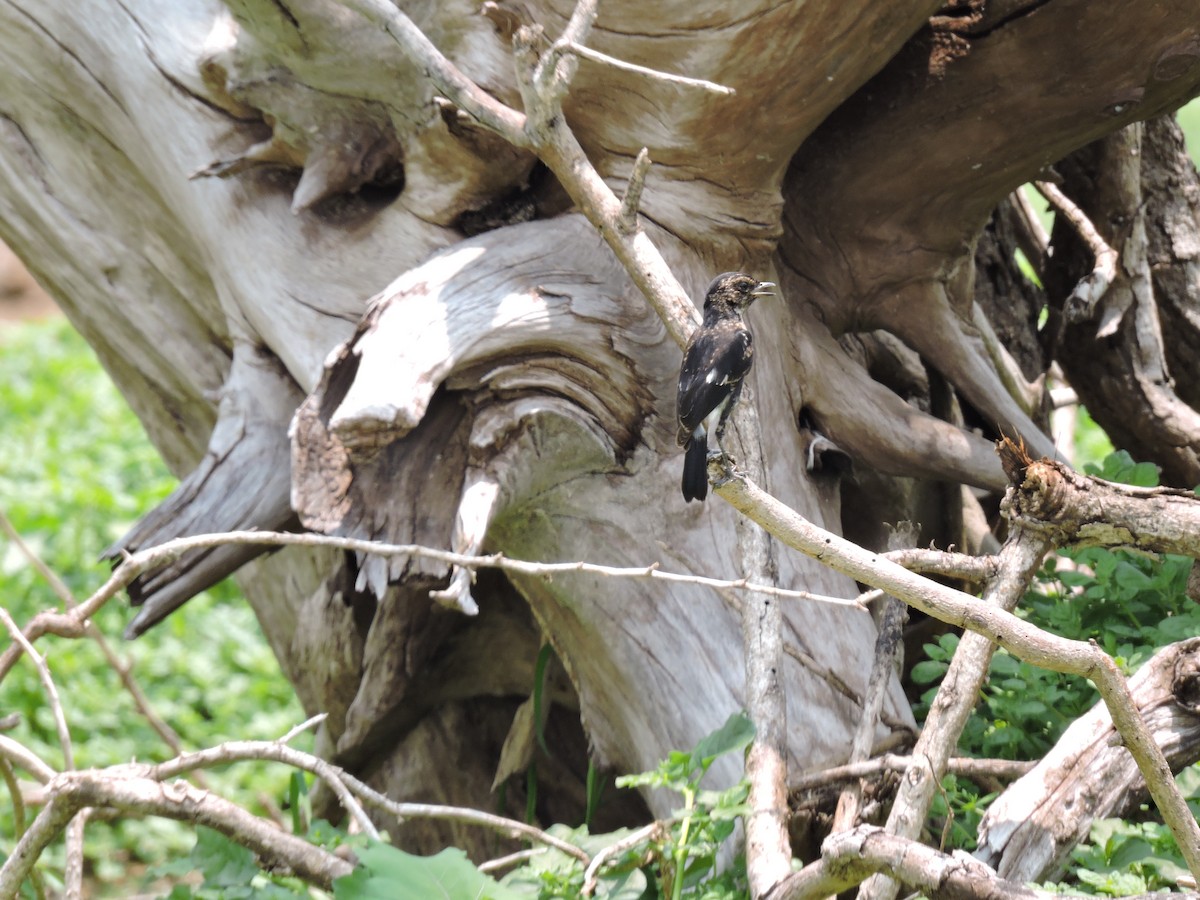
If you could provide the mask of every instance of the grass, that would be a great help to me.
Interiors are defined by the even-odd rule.
[[[109,568],[98,561],[99,553],[176,485],[137,421],[83,340],[62,319],[0,330],[0,506],[29,544],[62,577],[77,597],[85,597],[106,578]],[[305,716],[263,637],[253,613],[231,582],[197,597],[137,642],[125,644],[119,637],[131,613],[120,599],[111,602],[94,621],[128,660],[157,712],[179,733],[186,748],[197,749],[235,738],[276,738]],[[140,714],[93,642],[47,638],[39,643],[61,690],[78,767],[105,766],[134,759],[162,760],[173,754]],[[89,824],[87,846],[93,896],[127,896],[135,873],[174,854],[188,851],[195,839],[190,828],[160,819]],[[19,712],[22,723],[10,734],[57,768],[63,761],[50,712],[33,668],[24,660],[0,686],[0,713]],[[0,603],[22,624],[41,609],[57,606],[57,599],[16,547],[0,538]],[[287,795],[288,773],[283,767],[245,764],[209,774],[212,789],[256,811]],[[7,854],[15,841],[11,805],[0,801],[0,850]],[[49,856],[51,871],[62,856]]]

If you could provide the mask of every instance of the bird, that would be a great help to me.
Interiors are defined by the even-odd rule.
[[[718,275],[707,288],[703,308],[703,324],[693,332],[686,346],[679,376],[677,402],[678,444],[686,449],[681,486],[685,501],[706,499],[708,487],[707,467],[709,435],[713,436],[718,449],[713,457],[725,455],[721,443],[727,420],[739,398],[744,380],[753,363],[753,338],[743,318],[743,312],[759,297],[774,294],[774,283],[761,281],[739,271]]]

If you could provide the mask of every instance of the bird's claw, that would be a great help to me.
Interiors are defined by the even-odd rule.
[[[722,459],[722,477],[712,483],[714,487],[719,487],[732,481],[746,478],[746,473],[736,465],[736,461],[727,456]]]
[[[722,474],[720,478],[711,482],[715,488],[738,478],[745,478],[745,474],[737,466],[736,461],[733,457],[721,450],[710,450],[707,455],[707,461],[710,465],[715,462],[719,463]]]

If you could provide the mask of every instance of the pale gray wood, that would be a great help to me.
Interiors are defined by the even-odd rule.
[[[1060,875],[1072,848],[1087,836],[1095,819],[1129,814],[1146,796],[1145,784],[1128,750],[1120,743],[1103,703],[1099,703],[1071,725],[1048,754],[1031,771],[1012,785],[991,804],[979,827],[979,844],[975,856],[994,868],[1001,877],[1017,883],[1051,881]],[[1175,772],[1200,759],[1200,715],[1196,703],[1197,673],[1200,669],[1200,639],[1191,639],[1166,647],[1145,663],[1130,681],[1130,689],[1142,713]]]

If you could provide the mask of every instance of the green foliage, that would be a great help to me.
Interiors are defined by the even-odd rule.
[[[726,753],[743,751],[754,737],[753,725],[739,712],[689,752],[674,752],[653,771],[619,780],[623,786],[645,785],[674,790],[684,796],[684,806],[667,834],[645,838],[612,857],[598,875],[594,896],[600,900],[630,900],[666,896],[706,900],[739,900],[747,894],[742,861],[719,875],[715,874],[716,854],[745,808],[747,785],[743,782],[723,791],[700,790],[699,784],[715,760]],[[307,777],[298,774],[292,777],[290,794],[294,833],[303,833],[310,842],[331,850],[345,843],[354,848],[358,863],[352,873],[334,882],[333,900],[423,900],[437,897],[488,900],[549,900],[580,897],[585,870],[577,858],[552,848],[538,847],[535,856],[499,881],[479,871],[460,849],[450,848],[428,857],[409,854],[386,843],[349,835],[321,820],[302,830],[307,804]],[[200,827],[190,856],[157,867],[152,874],[169,879],[196,872],[204,878],[200,886],[176,885],[168,900],[241,900],[245,898],[290,898],[311,896],[313,891],[295,878],[285,878],[260,871],[252,853],[213,831]],[[585,825],[575,829],[555,824],[547,832],[594,855],[633,834],[629,829],[592,836]]]
[[[553,848],[540,848],[528,863],[507,874],[502,880],[503,885],[525,900],[579,897],[583,886],[584,868],[576,858]],[[611,900],[633,900],[644,895],[651,882],[642,868],[647,847],[646,843],[640,843],[613,858],[610,865],[599,875],[594,896]],[[628,828],[600,835],[590,835],[586,827],[572,829],[558,824],[547,829],[550,834],[581,848],[591,856],[633,833]]]
[[[479,900],[521,900],[525,895],[501,884],[477,869],[462,850],[450,847],[431,857],[416,856],[382,843],[373,843],[359,852],[359,864],[351,874],[335,881],[334,900],[428,900],[432,898],[475,898]]]
[[[662,857],[661,880],[665,893],[674,899],[688,893],[694,895],[702,880],[715,871],[716,855],[721,845],[732,834],[736,818],[744,813],[748,788],[744,781],[724,791],[699,791],[699,784],[713,762],[725,753],[745,751],[754,738],[754,726],[743,713],[731,715],[722,728],[703,738],[691,752],[674,751],[653,771],[617,778],[619,787],[644,786],[669,789],[681,794],[684,800],[681,824],[661,846]]]
[[[0,334],[0,506],[32,547],[63,579],[78,599],[87,596],[108,577],[109,568],[98,555],[171,491],[175,483],[140,426],[81,338],[62,320],[4,329]],[[109,603],[94,619],[149,693],[153,707],[190,748],[210,746],[230,738],[274,738],[305,717],[246,604],[228,582],[195,599],[146,636],[128,645],[119,639],[130,610],[120,598]],[[106,766],[134,759],[161,760],[173,755],[140,714],[93,642],[44,638],[39,644],[61,689],[78,766]],[[186,825],[161,819],[129,820],[111,823],[95,820],[88,826],[86,852],[96,881],[90,886],[96,896],[128,896],[128,866],[187,851],[192,839]],[[0,697],[5,712],[20,712],[22,723],[11,735],[56,767],[63,763],[51,716],[34,669],[24,661],[2,682]],[[42,609],[59,606],[57,598],[16,548],[0,537],[0,601],[20,624]],[[215,791],[254,810],[260,796],[286,797],[288,772],[275,764],[241,764],[207,775]],[[11,848],[15,835],[10,803],[0,801],[0,852]],[[51,870],[62,861],[57,848],[43,860]]]
[[[1083,468],[1086,473],[1112,482],[1141,487],[1153,487],[1158,485],[1158,468],[1152,463],[1147,462],[1137,463],[1127,451],[1121,450],[1106,455],[1099,463],[1084,463]]]
[[[1200,632],[1200,610],[1185,594],[1191,559],[1168,555],[1153,557],[1128,551],[1088,548],[1061,552],[1047,561],[1017,613],[1047,631],[1077,640],[1095,640],[1129,675],[1159,648]],[[1001,649],[996,651],[976,709],[960,741],[960,752],[973,756],[1036,760],[1046,753],[1070,723],[1098,701],[1098,694],[1087,680],[1029,666]],[[1094,824],[1090,843],[1077,848],[1065,885],[1076,891],[1116,895],[1144,892],[1172,885],[1183,864],[1166,827],[1153,822],[1135,823],[1108,820]],[[941,820],[948,846],[973,850],[978,822],[990,799],[968,780],[948,776],[934,805],[934,820]],[[1158,483],[1156,466],[1135,462],[1126,452],[1111,453],[1098,464],[1084,465],[1086,472],[1113,481],[1148,487]],[[934,685],[943,677],[959,641],[956,634],[947,634],[925,647],[926,658],[912,668],[912,680],[919,685]],[[1194,768],[1181,776],[1181,786],[1193,797],[1200,797],[1200,773]],[[917,716],[922,717],[937,690],[933,686],[923,694]]]
[[[701,740],[692,751],[674,751],[652,771],[616,779],[619,787],[644,786],[670,790],[681,795],[684,803],[670,829],[627,848],[602,868],[594,896],[614,900],[633,900],[640,897],[683,897],[722,900],[746,896],[744,865],[741,861],[719,875],[715,872],[717,852],[733,831],[736,818],[744,812],[747,788],[745,781],[723,791],[702,790],[699,785],[714,761],[727,753],[743,752],[753,739],[754,727],[743,713],[732,715],[720,729]],[[552,848],[535,856],[530,863],[511,872],[500,882],[523,897],[541,900],[578,897],[583,886],[583,867],[577,859]],[[550,833],[581,847],[591,856],[629,836],[629,830],[591,836],[585,826],[573,830],[554,825]]]
[[[194,846],[189,856],[154,867],[153,875],[170,880],[199,875],[204,879],[198,887],[187,883],[177,883],[166,896],[168,900],[293,900],[298,897],[311,897],[310,889],[298,878],[267,874],[260,870],[255,854],[216,831],[203,826],[197,826]]]
[[[1167,826],[1156,822],[1132,823],[1117,819],[1102,819],[1093,824],[1089,842],[1073,850],[1069,874],[1085,892],[1107,896],[1123,896],[1178,889],[1178,879],[1189,874]]]

